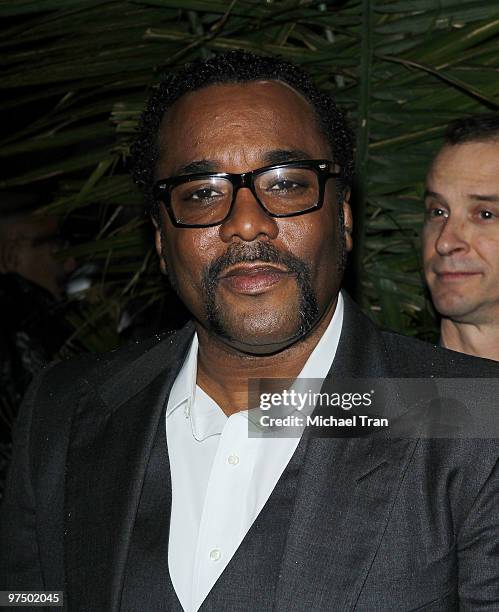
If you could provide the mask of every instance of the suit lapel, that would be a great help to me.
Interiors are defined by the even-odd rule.
[[[289,611],[316,610],[353,610],[376,554],[388,522],[405,469],[416,446],[416,440],[407,439],[387,440],[370,438],[332,439],[310,439],[300,478],[300,483],[281,568],[281,578],[276,598],[276,609]]]
[[[169,392],[181,365],[194,330],[190,325],[172,338],[167,339],[118,372],[103,389],[91,389],[81,400],[72,425],[66,481],[65,534],[66,578],[70,609],[107,610],[111,612],[119,610],[125,568],[130,541],[149,457],[157,429],[161,424]],[[170,476],[168,472],[165,485],[171,489]]]
[[[276,595],[276,609],[290,612],[302,610],[353,610],[383,537],[405,470],[416,447],[417,440],[391,438],[383,432],[360,438],[310,438],[301,471],[299,488],[282,562],[281,577]],[[389,378],[391,374],[382,338],[377,330],[345,295],[345,311],[343,328],[336,356],[328,378]]]

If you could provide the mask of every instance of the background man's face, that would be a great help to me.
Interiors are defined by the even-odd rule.
[[[423,252],[425,276],[436,308],[442,315],[464,323],[485,323],[498,320],[499,314],[499,142],[478,142],[444,147],[435,159],[427,178],[427,194],[425,199],[426,217],[423,233]]]
[[[157,232],[157,243],[162,263],[179,295],[199,323],[235,348],[250,353],[270,353],[280,350],[305,334],[334,305],[341,280],[338,263],[343,241],[339,234],[335,182],[329,179],[323,208],[302,216],[279,219],[268,217],[247,188],[239,190],[231,216],[221,225],[208,228],[175,228],[162,208],[162,236]],[[160,136],[162,153],[156,169],[157,179],[202,171],[242,173],[275,163],[300,159],[332,159],[329,147],[318,127],[311,107],[302,97],[289,87],[277,82],[256,82],[243,84],[211,86],[184,96],[170,109],[163,121]],[[284,271],[275,275],[264,269],[261,278],[231,277],[229,272],[236,267],[254,265],[255,261],[263,261]],[[350,222],[349,208],[345,205],[348,226]]]
[[[0,240],[0,272],[11,272],[16,273],[49,291],[55,298],[59,299],[63,297],[64,284],[68,276],[76,266],[75,258],[58,259],[56,254],[60,247],[57,233],[59,221],[54,216],[36,217],[25,216],[9,223]]]

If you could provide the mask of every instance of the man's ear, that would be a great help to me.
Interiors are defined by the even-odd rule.
[[[18,272],[20,268],[20,264],[22,259],[21,255],[23,250],[23,246],[17,231],[13,228],[9,228],[0,234],[0,274],[6,274],[10,272]]]
[[[344,227],[344,234],[346,250],[349,252],[353,249],[353,241],[352,237],[353,229],[353,218],[350,204],[349,202],[351,193],[350,189],[346,189],[343,196],[343,200],[342,207],[343,205]]]
[[[160,268],[161,272],[166,275],[168,274],[167,265],[164,251],[163,246],[163,234],[161,224],[153,217],[151,217],[153,224],[155,228],[155,247],[159,258]]]

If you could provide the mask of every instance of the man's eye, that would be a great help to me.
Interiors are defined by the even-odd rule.
[[[268,187],[268,191],[273,192],[284,192],[293,191],[305,188],[306,186],[297,182],[290,180],[283,179],[273,184]]]
[[[436,207],[432,207],[426,210],[426,216],[430,218],[436,219],[443,218],[447,218],[448,214],[447,211],[441,208]]]
[[[184,201],[192,201],[203,202],[205,203],[213,200],[223,195],[211,188],[206,187],[206,188],[197,189],[194,191],[186,193],[184,197]]]
[[[492,211],[488,210],[480,210],[478,214],[479,218],[482,220],[490,220],[495,218],[496,216]]]

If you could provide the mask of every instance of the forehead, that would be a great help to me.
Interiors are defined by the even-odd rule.
[[[257,163],[265,152],[274,149],[288,150],[297,149],[304,151],[308,157],[329,157],[329,147],[319,127],[314,110],[304,97],[286,84],[275,81],[259,81],[246,83],[214,85],[183,95],[166,113],[160,128],[160,163],[171,168],[195,159],[219,159],[224,163],[239,163],[245,160],[248,164]]]
[[[11,224],[13,228],[27,238],[34,238],[40,236],[47,236],[56,235],[58,229],[59,221],[56,217],[51,216],[37,217],[32,217],[29,216],[18,219]]]
[[[494,191],[497,195],[499,191],[499,141],[491,141],[489,142],[472,142],[456,145],[446,146],[439,152],[430,169],[427,180],[428,186],[433,187],[437,190],[446,190],[457,192],[477,194]]]

